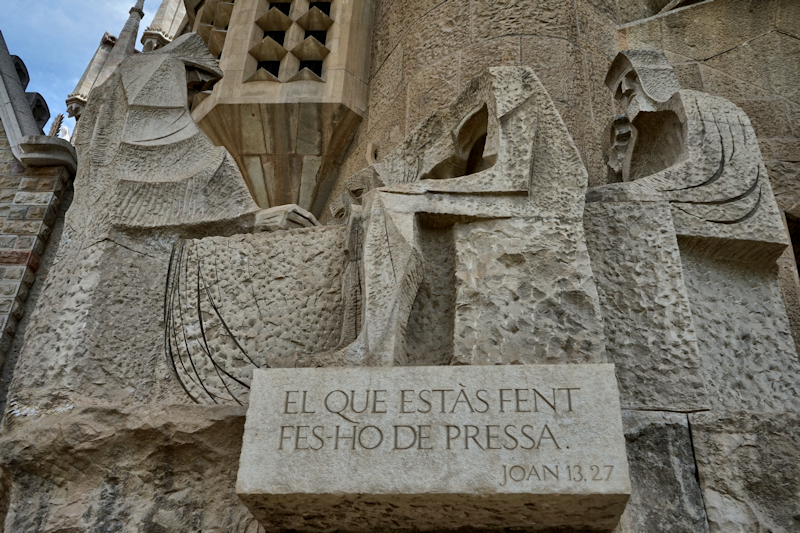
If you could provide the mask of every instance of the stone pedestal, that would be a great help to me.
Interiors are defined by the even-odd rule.
[[[236,493],[268,531],[284,529],[313,530],[429,529],[514,527],[539,528],[561,527],[613,529],[629,498],[630,486],[617,385],[612,364],[554,365],[292,369],[263,369],[254,372]]]

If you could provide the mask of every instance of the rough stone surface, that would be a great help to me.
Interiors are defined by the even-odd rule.
[[[244,411],[238,407],[150,406],[87,407],[34,413],[11,410],[4,426],[1,457],[6,470],[13,478],[8,513],[5,519],[5,531],[53,532],[58,531],[194,531],[252,533],[264,531],[235,496],[235,476],[244,423]]]
[[[294,230],[290,232],[249,234],[187,241],[173,259],[167,315],[167,327],[171,358],[181,382],[191,397],[200,402],[237,401],[246,404],[253,369],[269,365],[271,361],[292,356],[299,351],[310,353],[331,350],[338,345],[342,332],[343,308],[342,294],[346,244],[346,225]]]
[[[702,2],[655,17],[630,24],[619,30],[621,48],[649,48],[665,51],[679,74],[682,86],[730,99],[747,113],[755,130],[779,209],[794,217],[800,216],[800,194],[797,153],[784,147],[797,147],[800,130],[798,94],[791,87],[796,87],[800,63],[798,32],[800,17],[796,2],[789,0],[768,0],[757,5],[740,1]],[[646,1],[626,0],[619,2],[620,22],[630,22],[654,11],[663,0]],[[795,291],[794,275],[787,274],[781,278],[787,285],[782,289],[787,293]],[[793,333],[796,343],[800,338],[800,328],[794,320]],[[691,73],[692,83],[680,73]]]
[[[246,404],[253,369],[275,377],[315,372],[356,393],[340,372],[418,372],[438,378],[456,372],[534,373],[559,363],[615,362],[631,471],[631,499],[589,524],[603,491],[589,488],[579,497],[526,492],[419,496],[412,511],[393,494],[372,497],[351,487],[307,505],[258,515],[267,525],[315,523],[329,530],[363,530],[372,519],[397,530],[451,531],[444,519],[457,521],[461,531],[609,531],[622,513],[617,533],[798,531],[798,357],[787,331],[798,329],[800,280],[780,212],[785,212],[793,248],[798,249],[800,210],[800,4],[793,0],[398,0],[271,3],[260,0],[164,0],[157,20],[174,25],[184,4],[190,36],[153,35],[142,55],[132,50],[143,1],[138,0],[116,48],[107,34],[78,88],[93,82],[106,62],[122,64],[91,95],[70,95],[69,113],[85,111],[73,138],[80,161],[74,201],[60,229],[58,200],[69,187],[62,176],[20,166],[13,156],[21,137],[6,117],[42,101],[24,93],[28,75],[19,58],[3,55],[2,76],[17,79],[14,98],[0,98],[0,301],[0,348],[12,347],[3,372],[4,419],[0,435],[0,521],[5,531],[28,533],[228,531],[252,533],[263,530],[234,492],[244,412],[240,406],[190,405],[191,401]],[[365,451],[340,482],[355,484],[359,469],[378,468],[365,487],[410,477],[413,483],[453,484],[494,463],[461,431],[478,459],[446,461],[453,477],[436,477],[426,465],[435,449],[413,462],[394,449],[382,463]],[[342,464],[326,460],[279,482],[307,478],[317,492],[336,486],[318,480]],[[554,372],[589,373],[594,364],[558,364]],[[568,459],[557,470],[573,479],[581,461]],[[362,368],[306,370],[294,366],[355,365]],[[462,413],[485,417],[484,429],[507,414]],[[317,445],[312,432],[285,443]],[[25,146],[67,148],[49,138]],[[553,418],[569,434],[569,413]],[[462,485],[485,488],[486,477]],[[280,65],[260,62],[280,53]],[[58,160],[44,149],[39,162]]]
[[[777,280],[777,269],[766,270],[697,255],[681,250],[683,272],[691,304],[698,342],[709,389],[709,399],[712,407],[721,410],[735,410],[742,409],[771,412],[800,412],[800,363],[797,358]]]
[[[680,253],[667,203],[595,202],[587,204],[584,217],[593,272],[596,278],[604,320],[607,352],[615,364],[621,391],[623,406],[649,409],[694,410],[708,407],[708,399],[689,298],[683,276]]]
[[[530,527],[590,527],[608,530],[616,524],[630,490],[617,391],[612,365],[508,365],[500,366],[255,370],[236,492],[269,532],[283,529],[360,531],[387,528]]]
[[[714,533],[770,531],[784,533],[797,531],[800,526],[800,416],[795,412],[775,414],[737,411],[731,412],[697,413],[689,416],[700,481],[709,523],[709,531]]]
[[[587,173],[551,99],[531,70],[515,67],[492,68],[472,81],[453,104],[432,114],[381,162],[352,177],[345,198],[351,205],[351,242],[358,243],[352,257],[358,261],[361,319],[357,337],[329,351],[300,348],[296,357],[274,361],[281,366],[406,365],[428,361],[472,364],[494,362],[605,362],[599,305],[585,245],[581,217]],[[442,272],[436,267],[426,274],[426,265],[440,261],[445,270],[452,259],[455,287],[432,288],[431,276]],[[446,232],[442,251],[426,243],[425,226]],[[421,321],[433,312],[440,323],[430,329]],[[435,337],[439,331],[451,337],[452,341]],[[342,201],[331,213],[345,212]],[[421,284],[426,292],[415,305]],[[430,291],[440,293],[430,302]],[[447,242],[452,237],[452,256]]]
[[[624,411],[622,415],[631,480],[631,498],[614,533],[636,533],[656,531],[667,533],[708,532],[704,503],[697,478],[692,439],[686,414],[664,412]]]
[[[597,298],[580,220],[560,219],[520,218],[510,222],[501,220],[454,225],[456,247],[455,348],[454,362],[460,364],[539,364],[564,362],[575,363],[596,362],[603,349],[602,333],[596,329]]]

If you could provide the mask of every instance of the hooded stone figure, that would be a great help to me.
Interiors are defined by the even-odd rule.
[[[663,52],[650,50],[628,50],[619,53],[613,62],[606,78],[606,84],[626,113],[626,117],[617,117],[610,139],[609,165],[622,182],[594,189],[589,194],[590,201],[609,198],[664,200],[670,202],[677,235],[693,239],[700,247],[717,250],[749,262],[775,261],[787,244],[784,229],[750,120],[742,110],[726,99],[695,91],[681,89],[676,75]]]
[[[153,52],[131,56],[100,86],[93,89],[75,135],[75,144],[79,160],[79,169],[75,184],[76,194],[69,216],[71,227],[85,234],[103,235],[110,230],[158,229],[188,235],[206,232],[213,223],[215,233],[234,233],[252,226],[257,207],[231,155],[223,148],[214,146],[192,119],[187,103],[190,93],[210,88],[223,74],[197,34],[186,34],[163,48]]]

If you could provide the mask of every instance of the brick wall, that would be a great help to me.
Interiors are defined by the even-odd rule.
[[[40,258],[44,251],[69,175],[63,167],[24,168],[13,156],[5,133],[0,122],[0,333],[0,362],[4,361],[18,322],[23,313],[23,305],[27,297],[29,288],[34,281]]]

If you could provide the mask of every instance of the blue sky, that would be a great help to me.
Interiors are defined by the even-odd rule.
[[[28,69],[31,80],[27,90],[40,93],[47,101],[52,118],[60,112],[66,113],[65,98],[74,88],[97,48],[105,31],[118,35],[129,15],[128,11],[135,4],[135,0],[0,0],[0,27],[10,53],[21,57]],[[146,0],[144,5],[145,17],[140,25],[136,48],[142,49],[138,41],[143,30],[148,26],[162,0]],[[65,122],[72,132],[74,125],[74,118]],[[49,125],[44,128],[47,134]]]

